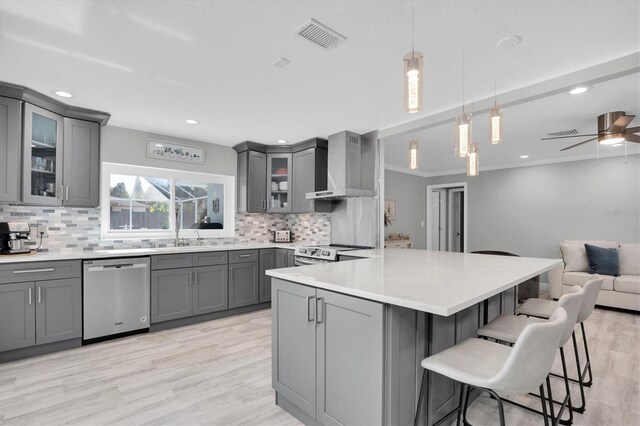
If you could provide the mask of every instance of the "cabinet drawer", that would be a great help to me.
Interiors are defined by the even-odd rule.
[[[0,284],[5,283],[10,283],[47,280],[74,278],[81,278],[81,260],[73,261],[39,262],[30,262],[0,265]]]
[[[228,252],[208,252],[204,253],[193,253],[193,267],[202,266],[207,266],[227,264],[228,262]]]
[[[259,250],[242,250],[240,251],[233,251],[229,252],[229,263],[253,262],[259,262]]]
[[[185,254],[172,254],[152,256],[151,259],[151,269],[154,270],[170,269],[175,268],[191,267],[193,264],[193,257],[191,253]]]

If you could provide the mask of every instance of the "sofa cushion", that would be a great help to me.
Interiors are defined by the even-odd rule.
[[[619,246],[617,242],[605,241],[571,240],[565,240],[560,245],[565,265],[564,271],[569,272],[587,272],[589,265],[586,250],[584,246],[584,243],[605,248],[618,248]]]
[[[621,243],[619,250],[620,272],[621,275],[640,275],[640,244],[635,243]]]
[[[563,285],[571,286],[576,285],[582,286],[589,280],[597,276],[596,275],[583,272],[565,272],[562,279]],[[603,280],[603,282],[601,290],[607,290],[612,291],[614,288],[614,277],[605,275],[599,275]]]
[[[614,281],[614,290],[620,292],[638,294],[640,294],[640,275],[621,275],[616,277]]]
[[[597,274],[619,276],[620,272],[619,259],[617,248],[605,248],[587,244],[585,246],[589,263],[589,267],[588,272],[592,274]]]

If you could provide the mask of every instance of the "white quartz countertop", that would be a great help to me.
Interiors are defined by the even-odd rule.
[[[303,244],[289,243],[247,243],[243,244],[232,244],[210,245],[178,247],[143,248],[127,249],[119,249],[84,251],[50,252],[37,253],[26,255],[4,255],[0,256],[0,264],[31,262],[67,260],[92,259],[122,257],[128,257],[184,253],[224,251],[277,248],[283,248],[292,250]]]
[[[362,255],[363,259],[292,268],[268,270],[267,275],[277,278],[358,297],[444,316],[449,316],[562,264],[561,259],[548,259],[400,249],[366,250],[343,253],[349,256]]]

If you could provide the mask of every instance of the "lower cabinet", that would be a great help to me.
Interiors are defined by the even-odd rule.
[[[259,293],[260,271],[259,262],[245,262],[241,263],[229,264],[229,308],[235,308],[259,303]]]
[[[277,249],[260,249],[260,275],[259,298],[259,302],[266,302],[271,300],[271,277],[265,274],[267,270],[276,268],[276,257]]]
[[[54,280],[4,284],[0,285],[0,351],[6,351],[82,337],[82,329],[81,280],[77,278]]]
[[[282,268],[291,267],[295,266],[294,261],[294,250],[290,249],[280,249],[280,248],[276,250],[276,268]]]
[[[151,322],[155,323],[183,318],[195,315],[214,312],[228,308],[227,287],[227,265],[221,265],[190,268],[183,268],[152,271],[151,278]]]
[[[280,280],[273,278],[272,323],[272,343],[273,347],[272,372],[273,387],[280,394],[322,424],[383,424],[383,339],[384,325],[382,304]]]

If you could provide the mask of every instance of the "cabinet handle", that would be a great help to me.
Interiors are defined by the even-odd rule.
[[[263,199],[263,210],[266,211],[267,207],[267,200],[265,199]]]
[[[308,322],[311,322],[315,320],[315,312],[313,308],[312,310],[312,305],[310,302],[315,300],[315,297],[309,296],[306,298],[307,308],[307,318]],[[315,303],[313,303],[313,307],[315,308]]]
[[[324,320],[324,299],[322,298],[317,298],[316,301],[316,323],[319,324],[323,322]]]
[[[28,304],[31,305],[32,303],[32,290],[31,286],[28,290]]]
[[[233,267],[230,267],[229,270],[229,280],[233,280]]]
[[[198,285],[198,276],[197,272],[194,271],[193,274],[193,283],[194,285]]]
[[[69,186],[65,186],[65,200],[68,201],[69,201]]]
[[[242,254],[244,255],[240,255],[237,257],[242,258],[246,258],[251,257],[251,254]]]
[[[42,303],[41,296],[41,291],[42,287],[40,286],[38,286],[38,296],[37,294],[38,300],[38,304],[41,304]]]
[[[55,268],[47,268],[45,269],[41,269],[25,270],[13,271],[14,274],[19,274],[34,273],[47,272],[51,272],[55,271]]]
[[[57,198],[62,201],[64,201],[64,196],[63,192],[64,190],[64,186],[58,186],[57,189],[56,198]]]
[[[192,283],[192,276],[191,272],[187,272],[186,275],[187,273],[187,285],[191,285]]]

